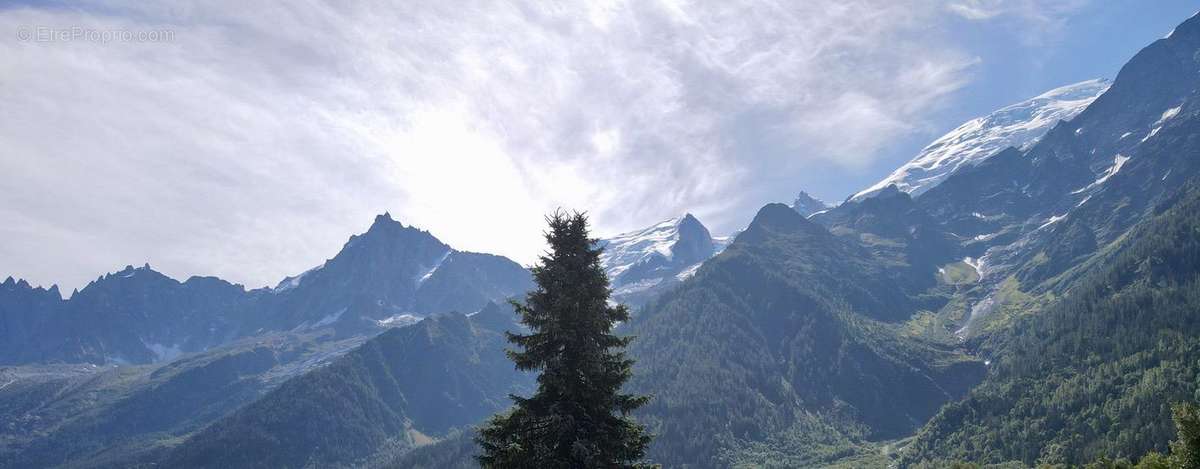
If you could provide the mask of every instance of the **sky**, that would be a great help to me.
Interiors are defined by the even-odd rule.
[[[1200,9],[1200,1],[1068,0],[825,0],[772,2],[655,0],[571,2],[247,2],[186,0],[177,2],[6,2],[0,10],[0,275],[70,290],[123,266],[147,264],[177,279],[210,274],[257,289],[321,263],[386,210],[398,221],[427,230],[457,249],[502,254],[529,265],[543,249],[543,215],[559,207],[589,212],[595,235],[612,235],[692,212],[718,236],[742,228],[765,202],[789,202],[799,190],[836,202],[884,177],[937,137],[968,119],[1059,86],[1098,77],[1113,78],[1125,60]]]

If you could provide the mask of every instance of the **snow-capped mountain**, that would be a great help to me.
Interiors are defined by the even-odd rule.
[[[690,213],[683,216],[666,220],[649,227],[600,240],[598,244],[604,248],[601,261],[610,280],[617,300],[627,303],[636,304],[643,302],[659,289],[687,278],[693,274],[701,263],[720,252],[730,241],[730,237],[714,238],[703,224]]]
[[[1008,147],[1028,148],[1058,122],[1072,119],[1109,88],[1111,81],[1104,79],[1094,79],[1057,88],[1025,101],[1002,108],[986,116],[970,120],[928,145],[914,158],[877,183],[852,196],[850,200],[859,200],[892,185],[915,197],[937,185],[958,169],[978,162]]]
[[[1200,18],[1191,18],[1176,29],[1175,33],[1144,48],[1121,69],[1111,86],[1073,119],[1058,123],[1035,143],[1021,150],[1008,148],[976,164],[965,166],[916,199],[919,205],[963,241],[964,253],[989,291],[973,305],[967,326],[973,326],[992,312],[1001,283],[1010,277],[1033,288],[1049,288],[1069,281],[1080,260],[1109,248],[1149,214],[1178,197],[1180,189],[1200,173],[1200,163],[1193,157],[1200,151],[1194,138],[1200,125],[1200,112],[1195,105],[1200,92]],[[964,326],[959,335],[971,335],[979,329]]]
[[[829,205],[825,202],[811,196],[802,190],[792,203],[791,208],[803,216],[807,217],[817,213],[828,209]]]

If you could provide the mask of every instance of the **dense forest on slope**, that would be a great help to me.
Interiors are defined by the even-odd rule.
[[[1023,463],[1081,463],[1101,457],[1136,457],[1151,450],[1165,451],[1171,436],[1170,402],[1200,400],[1200,191],[1194,186],[1157,210],[1157,214],[1126,237],[1120,250],[1068,291],[1066,298],[1039,315],[1025,317],[1008,333],[1012,336],[993,372],[965,400],[945,406],[908,448],[904,463],[943,458],[994,463],[1017,460]]]
[[[469,429],[452,433],[436,443],[427,446],[419,447],[392,457],[381,463],[378,467],[393,469],[470,469],[480,467],[475,457],[480,451],[474,440],[475,430]]]

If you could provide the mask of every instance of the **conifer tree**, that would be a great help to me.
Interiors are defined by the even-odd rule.
[[[529,334],[508,333],[508,340],[520,349],[507,352],[520,370],[540,371],[537,392],[530,398],[510,396],[516,404],[510,412],[493,417],[481,430],[477,440],[483,450],[478,460],[485,468],[586,468],[637,467],[651,439],[643,427],[627,416],[629,412],[647,403],[648,397],[620,393],[622,385],[630,378],[633,361],[625,357],[623,350],[633,338],[613,335],[614,324],[629,318],[626,306],[609,304],[610,287],[599,258],[601,251],[589,237],[586,216],[580,213],[568,214],[559,211],[548,217],[549,230],[545,234],[550,249],[532,270],[538,289],[528,294],[524,304],[512,302],[523,324],[529,327]]]

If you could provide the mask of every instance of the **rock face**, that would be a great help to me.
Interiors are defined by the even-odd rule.
[[[54,286],[49,291],[10,279],[0,286],[0,336],[6,339],[0,346],[0,363],[117,363],[140,364],[169,360],[181,354],[206,350],[237,338],[274,331],[299,331],[331,328],[343,337],[359,334],[373,334],[388,326],[403,324],[437,312],[476,312],[491,302],[522,295],[534,285],[528,271],[505,257],[453,250],[426,231],[404,226],[386,214],[378,216],[365,234],[352,236],[337,256],[300,275],[284,279],[273,289],[248,290],[214,277],[193,277],[181,283],[151,269],[149,265],[104,275],[64,301]]]

